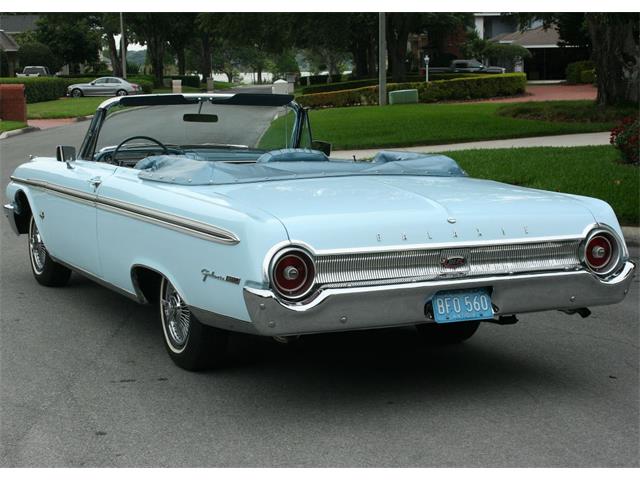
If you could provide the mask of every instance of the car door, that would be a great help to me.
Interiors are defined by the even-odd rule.
[[[55,258],[94,276],[101,276],[101,264],[98,255],[98,242],[96,226],[97,219],[95,201],[103,179],[113,174],[116,166],[90,161],[79,160],[68,163],[62,162],[50,162],[46,169],[41,170],[42,178],[38,179],[46,185],[42,190],[37,202],[37,210],[33,214],[38,216],[38,224],[48,249]]]
[[[95,95],[102,96],[107,94],[108,89],[107,78],[100,78],[95,80],[89,88],[90,94]]]
[[[111,78],[107,79],[107,85],[105,91],[105,95],[115,96],[117,91],[122,87],[119,79],[115,78]]]

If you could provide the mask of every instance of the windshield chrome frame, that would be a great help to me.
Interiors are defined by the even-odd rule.
[[[110,109],[133,97],[115,97],[104,101],[98,107],[89,126],[79,150],[78,158],[89,161],[94,161],[96,147],[100,131],[106,119]],[[182,97],[185,103],[198,103],[205,99],[219,99],[224,101],[236,97],[241,98],[246,101],[237,105],[250,106],[267,106],[257,102],[251,104],[251,98],[259,99],[269,98],[271,95],[259,94],[210,94],[155,94],[140,96],[150,100],[149,105],[153,105],[152,99],[160,99],[170,97]],[[295,115],[294,123],[291,136],[291,148],[299,148],[303,129],[308,119],[307,111],[292,99],[280,106],[291,108]],[[171,105],[158,100],[158,105]]]

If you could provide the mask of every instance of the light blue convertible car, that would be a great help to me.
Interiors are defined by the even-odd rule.
[[[482,322],[515,323],[517,313],[553,310],[589,315],[589,306],[617,303],[624,298],[635,271],[613,210],[600,200],[469,178],[456,162],[446,156],[382,152],[369,161],[329,160],[330,144],[313,140],[308,114],[288,95],[235,94],[159,95],[113,98],[100,105],[79,150],[59,145],[56,158],[34,158],[16,169],[8,186],[5,212],[16,234],[27,234],[31,267],[37,282],[47,286],[63,286],[73,270],[140,302],[157,306],[167,352],[178,366],[192,370],[213,366],[223,360],[230,331],[274,337],[283,341],[303,334],[414,325],[427,342],[448,343],[467,340]]]

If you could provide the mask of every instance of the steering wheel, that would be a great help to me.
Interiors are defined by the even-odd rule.
[[[167,147],[162,143],[158,140],[151,137],[145,136],[133,136],[125,139],[116,147],[111,156],[111,161],[115,163],[119,166],[121,166],[121,162],[116,159],[118,153],[123,145],[132,140],[137,139],[142,139],[150,141],[160,146],[163,150],[163,154],[168,155],[169,151]]]

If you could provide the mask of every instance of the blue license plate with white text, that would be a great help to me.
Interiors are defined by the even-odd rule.
[[[471,289],[437,292],[432,299],[432,307],[434,319],[437,323],[447,323],[477,320],[489,319],[493,318],[493,312],[490,294],[488,289],[484,288],[478,289]]]

